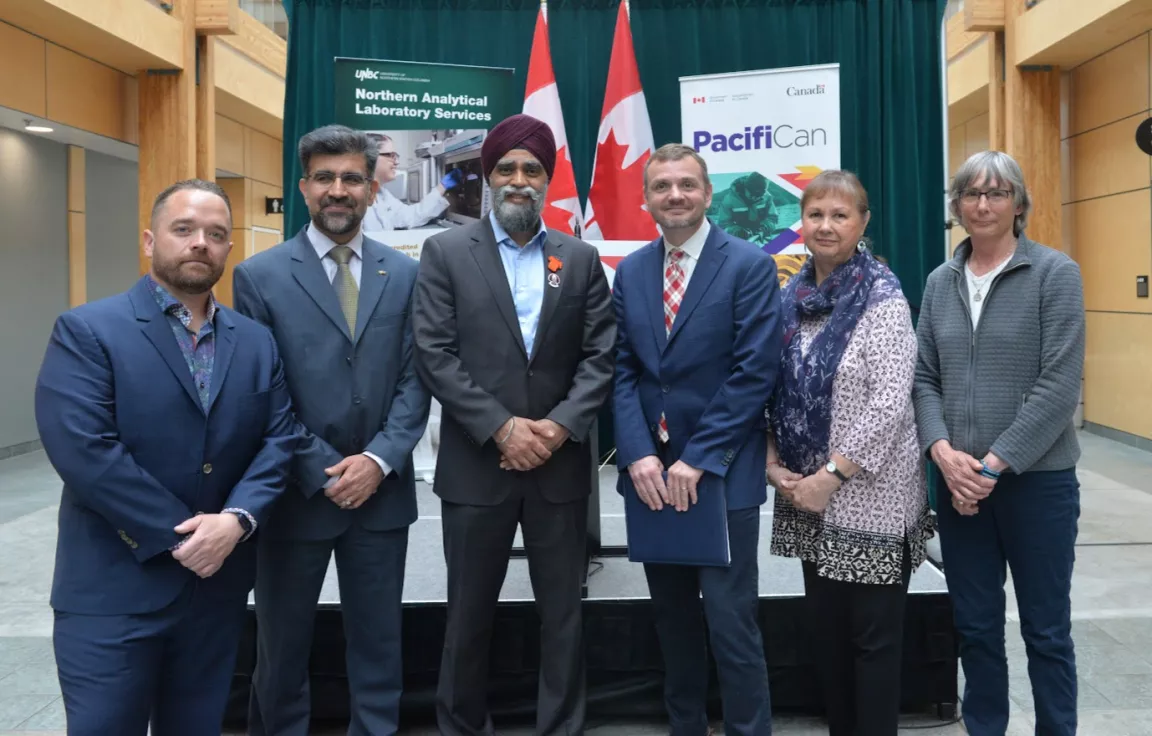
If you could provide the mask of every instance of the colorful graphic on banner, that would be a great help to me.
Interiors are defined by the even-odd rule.
[[[800,199],[808,183],[822,170],[840,167],[840,101],[839,64],[800,67],[681,78],[682,139],[697,150],[707,162],[713,186],[713,202],[708,215],[720,228],[757,244],[776,257],[782,282],[797,271],[806,254],[800,233]]]
[[[375,173],[380,189],[362,224],[366,235],[419,259],[422,244],[428,237],[449,228],[469,224],[487,216],[492,201],[480,162],[480,150],[488,129],[520,109],[510,69],[378,60],[339,58],[335,60],[335,122],[367,131],[377,140],[380,152]]]

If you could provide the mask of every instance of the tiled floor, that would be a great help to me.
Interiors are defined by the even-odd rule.
[[[1082,511],[1073,593],[1074,630],[1080,679],[1080,731],[1084,735],[1116,736],[1152,734],[1152,572],[1152,455],[1091,435],[1081,435],[1084,453],[1080,468]],[[0,461],[0,734],[64,734],[65,722],[51,651],[51,613],[47,605],[56,531],[55,516],[60,484],[41,452]],[[1032,702],[1023,647],[1016,624],[1010,623],[1008,641],[1011,674],[1010,693],[1014,708],[1008,736],[1033,733]],[[647,736],[667,733],[661,723],[597,723],[588,733],[604,736]],[[827,733],[819,719],[780,716],[774,723],[774,733],[792,736]],[[933,727],[927,733],[954,736],[965,733],[961,725],[943,725],[930,714],[905,716],[905,726]],[[1008,592],[1009,621],[1016,621],[1014,597]],[[433,729],[411,729],[407,733],[431,736]],[[507,735],[532,733],[522,729],[503,731]],[[336,736],[340,729],[317,732]]]

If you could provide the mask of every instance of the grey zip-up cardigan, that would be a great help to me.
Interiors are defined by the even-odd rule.
[[[1015,254],[992,284],[984,302],[977,328],[972,328],[965,264],[971,249],[970,238],[958,245],[954,258],[935,269],[928,277],[917,328],[918,358],[914,387],[914,402],[921,448],[926,454],[937,440],[948,439],[953,447],[982,460],[989,450],[1008,464],[1010,473],[1073,468],[1081,455],[1072,420],[1079,401],[1085,350],[1085,314],[1079,265],[1063,253],[1034,242],[1020,234]]]

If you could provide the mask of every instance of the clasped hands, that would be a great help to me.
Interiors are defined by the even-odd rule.
[[[768,465],[766,472],[769,483],[775,488],[777,492],[798,509],[812,513],[821,513],[826,510],[833,494],[840,488],[841,483],[835,475],[825,471],[820,471],[808,476],[791,471],[778,463]]]
[[[172,551],[173,558],[200,577],[207,578],[219,571],[223,563],[243,536],[244,531],[237,517],[231,513],[220,514],[199,514],[185,521],[174,528],[175,532],[182,535],[188,535],[178,548]]]
[[[513,417],[506,421],[493,435],[493,439],[502,452],[500,467],[505,470],[527,471],[543,465],[560,445],[568,439],[569,431],[551,419],[533,420],[522,417]]]
[[[704,471],[678,460],[668,470],[666,483],[663,476],[664,469],[663,464],[655,455],[643,457],[629,465],[628,470],[639,499],[654,511],[660,511],[664,505],[671,505],[679,512],[687,511],[690,505],[695,505],[698,499],[697,486]]]
[[[1007,464],[998,457],[990,452],[985,456],[983,463],[966,452],[955,450],[947,440],[939,440],[931,447],[931,457],[942,473],[951,496],[952,505],[957,512],[965,516],[971,516],[978,513],[978,502],[990,495],[996,485],[996,480],[980,474],[984,464],[997,473],[1007,469]]]

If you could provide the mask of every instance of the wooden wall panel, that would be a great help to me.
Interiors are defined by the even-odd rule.
[[[256,226],[283,230],[283,214],[275,214],[271,215],[265,214],[265,197],[283,197],[283,192],[281,187],[253,180],[249,184],[249,226]],[[299,197],[297,189],[292,193]]]
[[[233,230],[241,230],[249,227],[248,212],[248,187],[247,180],[240,178],[221,178],[217,182],[224,190],[228,196],[233,212]],[[238,242],[234,236],[233,243]]]
[[[1069,135],[1073,135],[1150,109],[1149,53],[1149,34],[1143,34],[1107,53],[1072,70],[1071,75],[1071,102]]]
[[[950,129],[949,134],[949,152],[948,175],[950,181],[965,159],[965,147],[966,143],[965,134],[965,124],[960,124]]]
[[[1144,116],[1140,115],[1121,120],[1073,137],[1064,142],[1067,152],[1068,170],[1064,173],[1069,185],[1065,201],[1071,202],[1149,187],[1149,157],[1134,144],[1134,131]]]
[[[275,246],[280,243],[282,239],[278,235],[259,231],[253,231],[253,249],[255,254]]]
[[[1087,339],[1084,387],[1084,413],[1087,421],[1146,438],[1152,438],[1152,393],[1149,389],[1148,366],[1152,365],[1152,316],[1137,314],[1089,313],[1087,317]]]
[[[986,113],[968,121],[965,125],[965,159],[976,153],[990,149],[990,115]]]
[[[46,97],[45,42],[41,39],[0,21],[0,71],[0,100],[0,105],[18,110],[40,118],[46,116]],[[13,73],[17,68],[20,73]]]
[[[126,106],[125,99],[128,89],[127,76],[116,70],[90,60],[71,51],[49,43],[46,52],[46,116],[52,120],[119,140],[125,140],[127,136]]]
[[[218,114],[216,119],[217,167],[232,173],[243,176],[246,172],[244,137],[244,126],[237,122]]]
[[[245,134],[245,154],[246,158],[245,173],[247,177],[258,181],[277,186],[282,186],[283,153],[281,140],[266,135],[256,130],[248,128]]]
[[[1136,297],[1136,276],[1150,274],[1152,267],[1152,204],[1148,190],[1080,202],[1069,206],[1074,218],[1072,233],[1076,255],[1083,275],[1086,310],[1093,311],[1152,312],[1152,300]]]
[[[248,230],[242,230],[233,232],[233,246],[227,258],[224,272],[221,278],[214,288],[213,293],[216,299],[227,306],[233,307],[233,268],[247,257],[247,251],[246,246]]]

